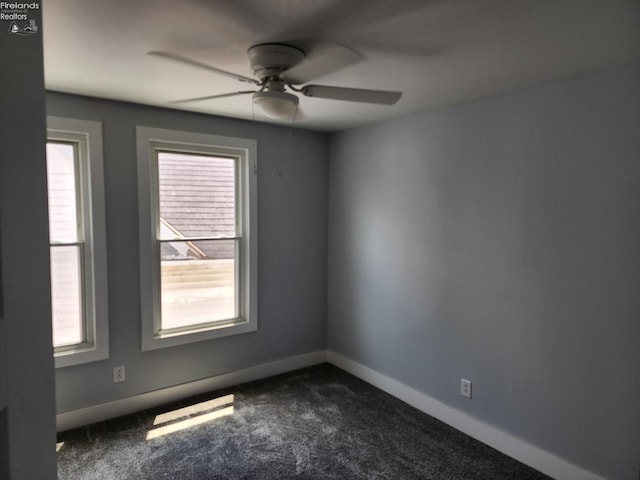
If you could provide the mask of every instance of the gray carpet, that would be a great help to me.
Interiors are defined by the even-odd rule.
[[[59,480],[107,480],[166,479],[179,480],[236,479],[341,479],[406,479],[541,480],[549,478],[432,418],[372,386],[331,365],[324,364],[181,401],[117,419],[61,433],[58,442],[64,442],[58,454]],[[203,412],[175,410],[191,405],[202,405]],[[184,428],[189,418],[201,424]],[[179,418],[164,418],[172,413]]]

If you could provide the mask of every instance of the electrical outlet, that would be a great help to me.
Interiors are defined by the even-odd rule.
[[[125,366],[118,366],[113,368],[113,382],[115,383],[124,382],[126,378],[125,373]]]
[[[461,395],[465,397],[470,399],[472,396],[472,382],[461,377],[460,390]]]

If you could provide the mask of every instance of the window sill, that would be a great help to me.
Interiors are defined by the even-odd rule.
[[[182,345],[226,337],[240,334],[258,331],[256,322],[251,322],[247,320],[242,320],[229,324],[224,324],[198,329],[194,328],[187,331],[169,331],[164,333],[160,332],[152,337],[147,336],[143,334],[142,343],[142,350],[147,351]]]
[[[99,361],[109,359],[109,354],[108,347],[105,346],[101,348],[94,346],[89,346],[85,347],[79,346],[78,347],[57,352],[54,353],[55,369]]]

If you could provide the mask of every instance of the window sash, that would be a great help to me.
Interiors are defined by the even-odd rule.
[[[85,271],[84,244],[80,242],[72,242],[68,243],[58,243],[50,245],[51,255],[51,279],[54,344],[54,351],[68,351],[79,345],[89,345],[92,341],[92,336],[87,327],[86,303],[86,291],[85,286],[86,278]],[[71,246],[75,251],[75,260],[76,264],[72,266],[76,270],[75,275],[71,280],[75,285],[70,285],[59,277],[61,270],[55,268],[56,256],[55,251],[68,250]],[[77,328],[76,341],[68,341],[56,342],[56,336],[66,336],[58,332],[64,331],[66,325],[72,321],[78,325],[70,328]],[[77,316],[77,319],[70,319],[70,315]],[[70,301],[74,303],[73,307],[69,306]],[[70,313],[71,308],[76,311]],[[72,273],[67,271],[66,276]],[[67,339],[72,335],[66,335]],[[72,286],[74,291],[69,290]],[[62,266],[58,262],[58,267]]]
[[[210,329],[235,323],[240,319],[242,298],[243,292],[241,274],[241,238],[236,238],[210,238],[201,240],[212,242],[233,242],[233,284],[230,286],[233,292],[233,314],[222,318],[190,322],[184,321],[182,326],[168,327],[169,321],[165,315],[169,311],[163,307],[171,308],[168,304],[165,294],[173,293],[166,287],[170,277],[166,277],[167,283],[162,283],[165,278],[162,264],[175,263],[177,268],[194,266],[205,269],[204,275],[209,274],[214,277],[224,275],[224,271],[220,272],[220,269],[216,269],[214,263],[229,263],[222,261],[227,259],[209,259],[197,261],[183,260],[172,261],[159,258],[160,264],[160,313],[155,324],[155,335],[166,335],[179,334],[196,330]],[[230,287],[227,284],[219,285],[215,278],[207,278],[208,282],[203,287],[199,281],[199,285],[191,288],[192,295],[198,297],[202,302],[206,302],[212,311],[220,307],[220,301],[216,302],[210,297],[215,297],[215,291]],[[194,239],[187,239],[165,240],[158,240],[158,247],[163,243],[183,242],[188,243]],[[175,286],[174,291],[183,288],[189,288],[188,282],[184,282],[179,286]],[[181,273],[186,276],[195,274],[185,269]],[[188,304],[188,299],[175,295],[179,303],[181,297]],[[197,271],[195,275],[203,275]],[[159,253],[162,248],[158,248]],[[207,263],[211,263],[210,267]]]
[[[75,232],[73,239],[60,240],[56,229],[52,223],[52,219],[57,216],[53,214],[51,202],[49,208],[50,223],[49,226],[50,244],[63,244],[75,241],[79,242],[84,241],[85,235],[85,208],[83,198],[84,189],[83,185],[86,175],[80,157],[84,149],[81,141],[64,140],[49,138],[47,141],[47,148],[54,145],[67,146],[72,147],[73,155],[72,165],[73,175],[74,206],[73,204],[74,216],[73,221]],[[52,188],[51,183],[55,174],[51,172],[54,167],[52,158],[47,154],[47,171],[49,194],[50,203],[52,199]]]
[[[184,148],[176,148],[158,147],[154,149],[154,159],[153,172],[155,185],[154,200],[155,204],[154,209],[156,216],[156,238],[163,240],[170,238],[161,235],[160,227],[159,223],[162,216],[160,204],[161,187],[160,186],[160,156],[163,154],[174,154],[204,159],[229,161],[233,163],[233,185],[234,189],[233,202],[234,207],[233,212],[234,223],[233,234],[210,235],[183,235],[177,238],[199,239],[230,238],[242,237],[243,217],[242,201],[244,194],[243,185],[241,181],[241,159],[237,154],[233,155],[223,151],[219,152],[196,146],[187,146]],[[190,187],[197,187],[195,184]]]
[[[49,230],[50,234],[51,262],[50,268],[52,287],[52,325],[54,341],[53,345],[55,353],[69,352],[79,347],[84,348],[93,345],[93,329],[88,321],[90,316],[87,307],[92,303],[88,296],[87,282],[89,278],[86,271],[87,264],[91,262],[91,258],[87,258],[87,253],[89,249],[85,248],[85,200],[82,186],[86,178],[81,159],[84,150],[82,140],[54,139],[55,135],[51,135],[47,142],[47,147],[55,145],[70,146],[73,152],[73,190],[74,204],[72,208],[75,218],[65,220],[71,220],[74,225],[75,241],[65,240],[57,240],[57,238],[70,238],[68,233],[56,231],[54,224],[50,223]],[[61,292],[57,285],[54,271],[54,249],[62,250],[70,247],[76,247],[77,277],[73,279],[75,292]],[[76,335],[77,341],[56,342],[56,337],[63,336],[60,332],[69,326],[71,315],[77,316]],[[53,159],[49,156],[47,163],[49,181],[53,181],[55,175],[62,175],[51,172],[61,166],[53,164]],[[73,308],[78,311],[71,314],[69,305],[62,304],[72,297],[77,297],[77,305]],[[55,194],[49,182],[49,201],[52,201]],[[57,216],[53,210],[55,206],[50,206],[50,215],[53,222]],[[58,313],[65,310],[66,314],[58,315]],[[66,335],[67,339],[73,335]]]
[[[154,198],[155,221],[156,225],[157,258],[160,263],[159,272],[159,279],[158,308],[159,312],[154,321],[154,336],[167,336],[217,328],[235,323],[240,319],[240,311],[242,291],[242,284],[241,271],[238,267],[241,261],[242,253],[239,247],[242,239],[240,235],[242,221],[238,218],[241,211],[238,207],[240,200],[243,196],[242,186],[239,181],[239,157],[228,155],[219,155],[211,151],[193,151],[189,149],[177,149],[155,148],[154,153],[154,183],[157,189]],[[234,207],[233,211],[235,236],[222,235],[192,236],[187,235],[170,239],[162,235],[161,228],[161,191],[160,168],[161,156],[165,153],[197,157],[201,160],[209,160],[224,159],[233,161],[233,190]],[[177,242],[216,241],[227,241],[235,239],[234,254],[234,296],[233,303],[234,315],[226,318],[214,319],[190,323],[186,322],[180,327],[169,327],[170,321],[166,319],[168,315],[168,303],[165,298],[166,291],[163,286],[163,274],[161,248],[162,243]],[[185,185],[190,188],[194,185]]]

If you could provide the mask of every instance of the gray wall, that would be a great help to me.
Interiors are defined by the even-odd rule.
[[[638,480],[640,457],[640,64],[633,65],[367,127],[335,134],[331,143],[329,210],[329,348],[473,416],[610,479]],[[473,381],[474,395],[471,401],[458,395],[461,376]]]
[[[57,409],[62,412],[204,378],[296,355],[324,349],[326,345],[326,306],[328,135],[295,129],[288,142],[288,128],[115,102],[51,93],[47,95],[47,115],[102,121],[103,126],[110,325],[110,360],[56,370]],[[258,332],[147,352],[140,351],[140,314],[137,192],[135,129],[136,125],[241,137],[256,138],[258,143],[259,287]],[[126,383],[112,383],[112,368],[117,365],[126,365]]]
[[[45,110],[42,51],[42,30],[31,36],[11,35],[7,33],[10,22],[2,20],[0,38],[0,156],[0,265],[0,425],[0,478],[13,480],[56,479],[55,448],[54,385],[51,327],[47,206],[45,152]],[[28,15],[42,29],[41,10],[31,10]]]

